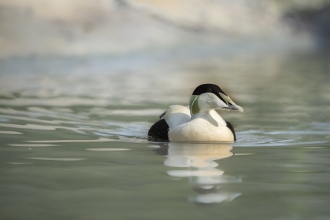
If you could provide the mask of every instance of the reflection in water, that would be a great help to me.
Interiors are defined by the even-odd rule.
[[[189,177],[189,183],[195,193],[189,197],[189,201],[199,203],[219,203],[225,201],[231,201],[241,194],[222,191],[221,189],[221,184],[226,183],[241,182],[240,178],[223,175],[224,171],[216,168],[218,165],[215,160],[227,158],[233,155],[231,151],[233,145],[229,144],[218,144],[200,143],[196,144],[188,143],[168,143],[168,157],[164,162],[164,166],[173,167],[186,168],[188,169],[172,170],[167,171],[168,175],[175,177]],[[160,151],[165,149],[161,147]]]

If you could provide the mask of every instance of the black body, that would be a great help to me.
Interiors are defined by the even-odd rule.
[[[160,142],[168,142],[169,140],[168,135],[169,127],[165,119],[161,119],[158,121],[149,129],[148,134],[148,139],[149,141]]]

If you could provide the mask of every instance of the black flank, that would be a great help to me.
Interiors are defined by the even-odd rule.
[[[169,127],[165,119],[162,119],[157,122],[149,129],[148,134],[148,139],[149,141],[160,142],[167,142],[169,141],[168,136]]]
[[[225,121],[227,125],[227,126],[232,132],[234,136],[234,141],[236,141],[236,135],[234,129],[234,127],[227,121]]]

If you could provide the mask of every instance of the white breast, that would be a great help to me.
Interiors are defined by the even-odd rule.
[[[184,141],[191,142],[189,141],[210,142],[234,142],[234,136],[230,129],[226,126],[226,122],[223,120],[219,114],[212,110],[213,111],[204,112],[194,115],[190,121],[174,128],[169,130],[169,141]]]

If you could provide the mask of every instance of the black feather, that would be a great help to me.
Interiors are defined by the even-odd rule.
[[[158,121],[149,129],[148,134],[148,139],[149,141],[160,142],[167,142],[169,141],[168,136],[169,127],[165,119],[162,119]]]
[[[199,86],[194,90],[194,91],[192,95],[200,95],[204,93],[213,93],[215,95],[225,103],[228,103],[220,96],[220,92],[221,93],[227,96],[221,89],[220,87],[214,84],[203,84]]]
[[[236,135],[234,129],[234,127],[227,121],[225,121],[227,125],[226,125],[232,132],[234,136],[234,141],[236,141]]]

